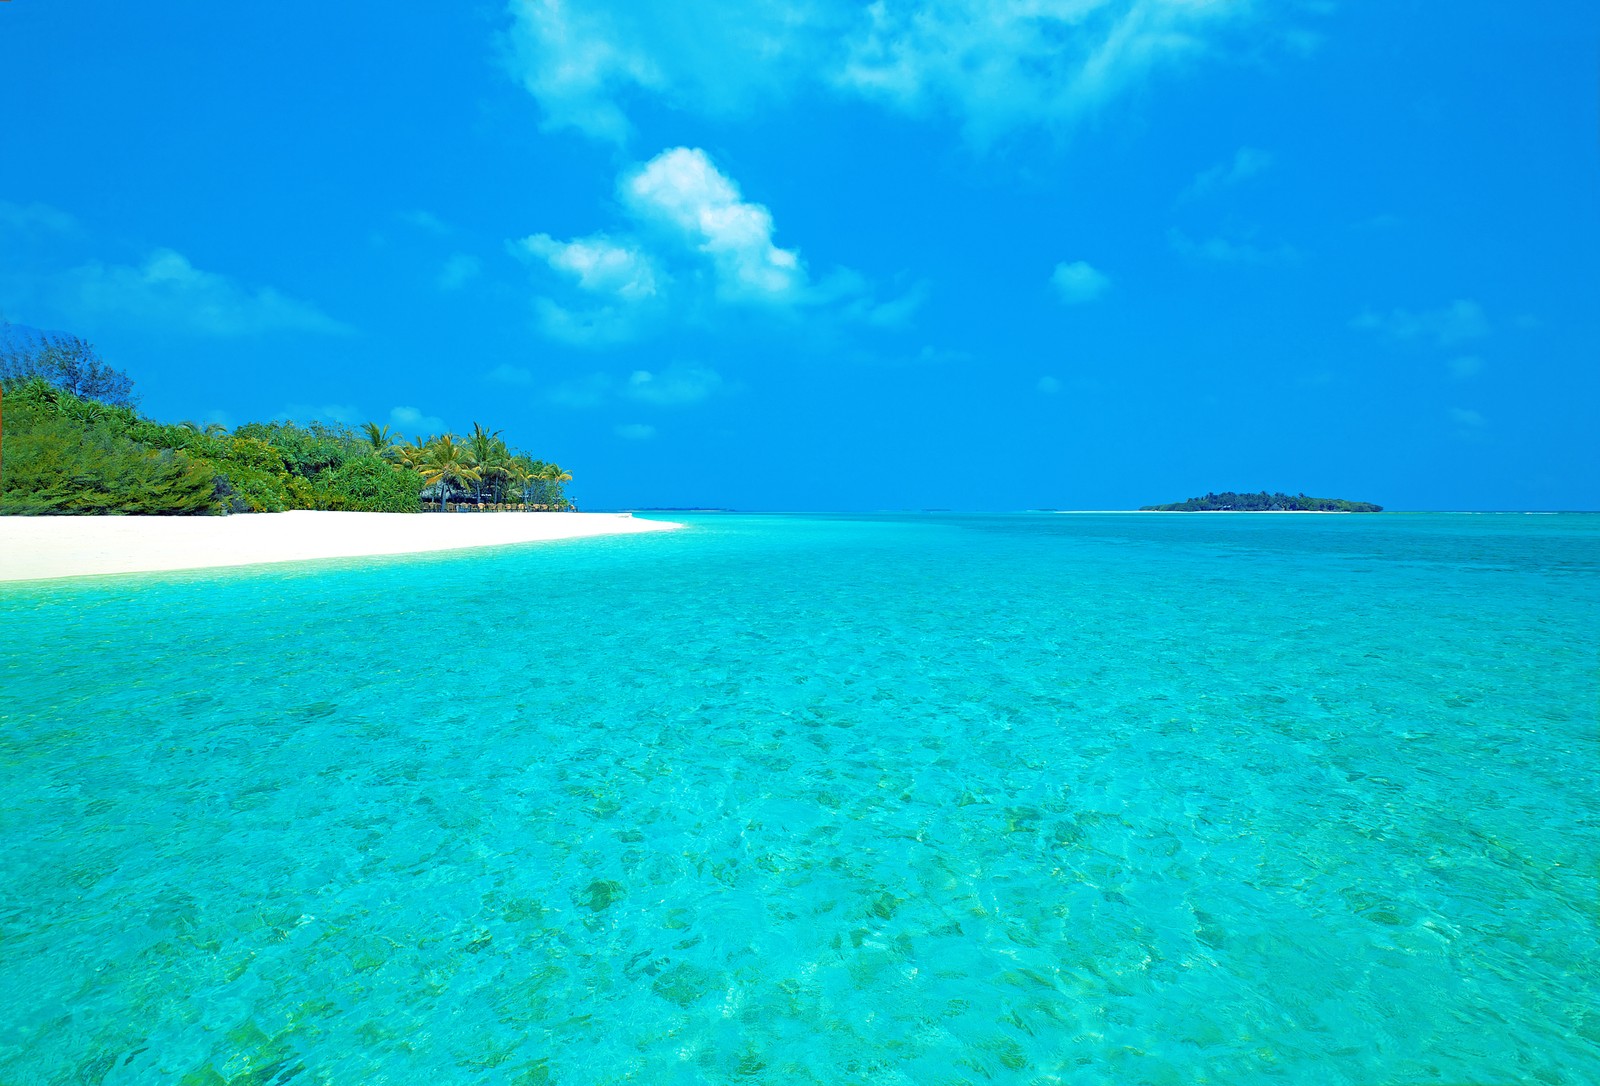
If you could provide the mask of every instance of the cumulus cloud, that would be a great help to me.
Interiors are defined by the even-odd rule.
[[[738,186],[715,167],[703,150],[679,147],[663,152],[623,179],[621,188],[625,202],[641,218],[662,224],[711,260],[717,276],[718,293],[725,298],[745,300],[791,300],[806,286],[806,275],[796,252],[775,246],[773,218],[765,206],[743,200]]]
[[[67,272],[59,282],[59,307],[79,315],[220,338],[242,337],[271,332],[299,332],[321,334],[348,334],[353,330],[309,304],[286,296],[271,288],[248,288],[223,275],[195,268],[184,256],[170,249],[158,249],[139,267],[92,262]]]
[[[738,113],[777,96],[817,89],[915,114],[938,113],[953,116],[976,146],[1028,127],[1059,128],[1156,74],[1222,51],[1234,31],[1251,20],[1256,7],[1247,0],[881,0],[865,5],[843,0],[686,0],[670,5],[541,0],[511,0],[507,52],[511,69],[541,106],[546,127],[576,129],[596,138],[621,142],[631,132],[625,106],[641,94],[702,114]]]
[[[1250,147],[1240,147],[1229,161],[1218,164],[1198,174],[1183,194],[1183,199],[1196,199],[1220,190],[1234,186],[1257,176],[1272,165],[1275,157],[1268,152]]]
[[[1382,333],[1401,341],[1428,340],[1440,346],[1448,346],[1484,337],[1491,331],[1488,319],[1479,305],[1472,300],[1458,299],[1441,309],[1416,312],[1396,308],[1385,315],[1366,310],[1351,321],[1352,327]]]
[[[628,302],[642,301],[657,294],[657,274],[651,258],[639,248],[614,241],[603,233],[562,243],[540,232],[517,243],[523,251],[539,259],[589,293],[611,295]]]
[[[1110,278],[1085,261],[1063,262],[1057,264],[1051,277],[1051,284],[1061,301],[1070,304],[1080,304],[1092,301],[1104,294],[1111,284]]]
[[[638,423],[620,424],[614,427],[614,431],[618,436],[628,440],[647,440],[653,438],[657,432],[653,425]]]

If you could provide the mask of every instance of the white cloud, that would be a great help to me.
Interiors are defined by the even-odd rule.
[[[617,436],[630,440],[647,440],[653,438],[657,432],[654,426],[647,424],[634,423],[617,425],[614,429]]]
[[[828,329],[847,322],[892,329],[907,326],[928,295],[926,284],[915,284],[898,297],[881,301],[869,280],[848,268],[838,268],[813,281],[797,251],[776,245],[774,219],[766,206],[744,199],[738,184],[715,166],[703,150],[676,146],[621,172],[617,185],[621,208],[629,220],[609,230],[562,242],[542,232],[509,243],[513,252],[548,267],[560,281],[534,300],[537,321],[545,336],[575,345],[599,347],[628,341],[649,330],[714,324],[716,307],[744,307],[759,319],[807,311],[812,328]]]
[[[1475,301],[1459,299],[1438,310],[1417,312],[1395,309],[1385,316],[1367,310],[1352,320],[1351,327],[1384,333],[1398,340],[1430,340],[1441,346],[1448,346],[1486,336],[1490,330],[1490,325],[1480,306]]]
[[[738,185],[719,171],[701,149],[678,147],[663,152],[622,180],[624,202],[640,217],[666,225],[685,242],[710,258],[717,275],[719,296],[737,300],[793,300],[806,285],[806,274],[795,251],[778,248],[772,241],[774,224],[767,207],[742,200]]]
[[[446,428],[442,419],[436,416],[426,414],[419,408],[412,406],[396,406],[390,410],[390,424],[397,429],[408,432],[414,435],[419,433],[424,436],[446,432]]]
[[[834,77],[840,88],[912,112],[940,109],[956,116],[970,142],[981,147],[1012,131],[1031,126],[1057,128],[1097,108],[1157,71],[1211,51],[1212,37],[1248,10],[1246,0],[955,0],[882,0],[865,8],[861,22],[848,37],[845,56]]]
[[[481,273],[481,264],[479,259],[468,254],[458,253],[451,256],[440,271],[436,281],[440,289],[451,291],[460,289]]]
[[[909,112],[950,114],[977,146],[1028,127],[1060,128],[1157,73],[1221,51],[1234,27],[1248,21],[1256,7],[1248,0],[883,0],[863,5],[850,0],[681,0],[674,4],[509,0],[508,56],[512,70],[541,106],[546,127],[572,127],[596,138],[620,142],[631,132],[624,106],[644,94],[680,109],[712,115],[743,112],[766,100],[816,88]]]
[[[611,295],[629,302],[641,301],[657,294],[657,273],[649,256],[640,248],[616,242],[602,234],[560,243],[546,234],[541,233],[522,239],[518,244],[521,250],[544,261],[549,267],[573,281],[582,289],[590,293]]]
[[[169,249],[158,249],[139,267],[93,262],[69,271],[59,280],[59,307],[83,317],[107,319],[220,338],[249,336],[280,331],[346,335],[353,330],[309,304],[285,296],[271,288],[247,288],[224,276],[196,268],[182,255]]]
[[[1057,264],[1051,277],[1051,284],[1062,301],[1069,304],[1082,304],[1100,297],[1111,285],[1110,278],[1086,262],[1079,261],[1070,263],[1062,262]]]
[[[1230,161],[1218,164],[1198,174],[1183,194],[1183,199],[1196,199],[1224,188],[1232,187],[1260,174],[1272,165],[1275,157],[1268,152],[1249,147],[1240,147]]]
[[[1063,386],[1059,379],[1049,375],[1039,378],[1036,388],[1038,392],[1048,395],[1054,395],[1060,392]]]
[[[1453,421],[1464,427],[1477,428],[1486,424],[1486,418],[1476,410],[1457,407],[1452,407],[1449,412]]]
[[[1479,356],[1462,356],[1453,359],[1448,363],[1452,376],[1458,379],[1468,379],[1481,373],[1484,368],[1484,361]]]

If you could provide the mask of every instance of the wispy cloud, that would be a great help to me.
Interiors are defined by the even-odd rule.
[[[1047,395],[1053,395],[1057,394],[1061,391],[1063,386],[1061,381],[1055,377],[1046,375],[1040,378],[1037,383],[1036,390],[1041,393]]]
[[[1097,299],[1109,289],[1112,281],[1105,274],[1086,262],[1059,262],[1053,271],[1050,282],[1060,300],[1068,304],[1082,304]]]
[[[541,106],[546,127],[575,129],[596,138],[621,143],[632,131],[625,103],[644,94],[693,112],[714,115],[744,112],[765,101],[817,89],[915,115],[952,116],[973,146],[985,146],[1010,133],[1031,128],[1060,129],[1155,76],[1226,53],[1237,32],[1255,21],[1256,4],[1243,0],[887,0],[864,5],[845,0],[684,0],[672,5],[552,0],[510,0],[506,52],[510,68]]]
[[[1483,359],[1477,356],[1460,356],[1451,360],[1448,364],[1452,376],[1459,380],[1465,380],[1476,376],[1483,371],[1485,365]]]
[[[1268,152],[1250,147],[1240,147],[1231,159],[1201,172],[1183,192],[1180,199],[1187,200],[1197,199],[1223,189],[1235,186],[1257,176],[1269,168],[1274,163],[1274,156]]]
[[[1382,333],[1401,341],[1431,341],[1440,346],[1450,346],[1487,336],[1491,326],[1481,307],[1473,300],[1459,299],[1438,310],[1412,311],[1397,308],[1384,315],[1367,309],[1350,322],[1354,328]]]
[[[274,332],[296,332],[333,335],[351,334],[351,327],[328,316],[309,303],[290,298],[269,287],[249,288],[221,274],[197,269],[182,255],[170,249],[157,249],[140,267],[93,262],[68,271],[57,282],[56,306],[85,317],[209,337],[234,338]]]
[[[1451,419],[1460,426],[1474,429],[1483,427],[1487,421],[1481,413],[1473,409],[1457,407],[1452,407],[1449,412]]]
[[[613,428],[616,435],[627,440],[641,441],[650,439],[656,436],[657,431],[654,425],[639,423],[632,423],[630,424],[619,424]]]

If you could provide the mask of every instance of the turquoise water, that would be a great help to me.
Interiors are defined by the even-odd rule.
[[[0,1084],[253,1083],[1592,1083],[1600,1080],[1600,516],[1185,517],[1023,515],[955,517],[703,517],[682,532],[434,557],[0,587]]]

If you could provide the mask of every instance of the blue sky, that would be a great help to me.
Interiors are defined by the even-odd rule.
[[[164,419],[323,418],[394,423],[407,434],[484,422],[571,472],[585,508],[705,505],[752,509],[1123,508],[1218,489],[1279,489],[1378,501],[1392,508],[1600,508],[1600,7],[1575,0],[1526,5],[1148,0],[516,2],[435,6],[422,18],[391,4],[153,5],[14,0],[0,5],[0,313],[17,324],[81,333],[135,380],[147,412]]]

